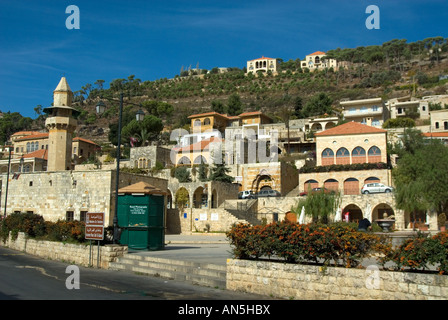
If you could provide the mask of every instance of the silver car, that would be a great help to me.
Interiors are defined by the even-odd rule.
[[[367,184],[366,184],[362,187],[361,192],[362,194],[377,193],[388,193],[394,191],[394,188],[383,184],[381,183],[369,183]]]

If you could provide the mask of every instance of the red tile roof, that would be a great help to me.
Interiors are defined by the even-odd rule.
[[[19,138],[15,141],[21,141],[32,140],[48,138],[49,134],[50,133],[34,133],[36,134],[27,135]]]
[[[263,57],[251,60],[250,61],[262,60],[269,59],[274,59],[272,58],[261,56]]]
[[[32,135],[39,134],[42,132],[34,131],[18,131],[20,132],[16,132],[11,135],[13,136],[20,135],[24,136],[22,135]]]
[[[428,137],[447,137],[448,139],[448,132],[433,132],[431,133],[423,133],[423,136]]]
[[[224,140],[219,138],[213,137],[200,141],[184,147],[174,149],[175,151],[182,152],[191,152],[208,150],[209,146],[210,143],[214,142],[216,143],[223,142]]]
[[[208,112],[206,113],[190,115],[188,118],[195,118],[207,116],[218,116],[222,117],[227,118],[227,115],[216,113],[218,112]]]
[[[321,51],[317,51],[311,54],[309,54],[309,56],[316,55],[325,55],[326,53]]]
[[[41,149],[36,151],[23,155],[23,158],[38,158],[46,160],[48,160],[48,151],[45,149]]]
[[[90,144],[97,145],[97,144],[90,140],[78,137],[76,137],[72,139],[74,140],[72,141],[82,141]]]
[[[371,134],[378,133],[385,133],[388,131],[367,125],[361,124],[362,123],[352,121],[332,128],[315,134],[315,136],[322,136],[343,135],[360,134],[373,133]]]

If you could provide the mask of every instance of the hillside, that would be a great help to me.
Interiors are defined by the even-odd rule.
[[[232,68],[226,73],[211,73],[199,75],[176,76],[172,79],[161,79],[154,81],[143,81],[132,75],[126,78],[113,80],[108,89],[104,89],[104,80],[98,80],[93,84],[87,84],[75,92],[75,100],[74,107],[82,112],[79,121],[78,135],[100,143],[108,143],[109,125],[118,121],[118,103],[110,100],[117,100],[120,92],[124,92],[125,122],[133,118],[136,111],[140,109],[161,118],[167,128],[181,127],[189,124],[187,117],[192,114],[211,111],[212,102],[221,101],[223,105],[227,104],[231,96],[240,98],[243,111],[260,110],[280,121],[277,108],[285,103],[292,106],[297,97],[301,98],[303,107],[314,96],[324,91],[331,99],[333,108],[337,108],[339,101],[346,99],[358,99],[380,97],[387,99],[412,95],[418,97],[435,94],[447,94],[448,80],[439,80],[439,76],[448,74],[448,41],[440,37],[408,44],[405,40],[393,40],[380,46],[361,47],[353,49],[337,49],[328,51],[327,56],[345,62],[346,67],[338,70],[328,69],[312,72],[300,68],[300,59],[285,61],[279,59],[281,71],[277,74],[245,74],[245,69]],[[109,109],[101,116],[97,116],[94,110],[100,96],[106,103]]]

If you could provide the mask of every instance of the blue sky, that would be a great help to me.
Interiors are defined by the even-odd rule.
[[[330,0],[311,1],[291,0],[231,0],[225,1],[203,0],[170,0],[96,1],[74,0],[0,0],[0,111],[19,112],[23,115],[35,118],[34,108],[39,104],[45,107],[52,103],[52,93],[63,75],[74,92],[87,83],[93,84],[98,79],[105,80],[105,88],[114,79],[135,75],[143,81],[171,78],[180,73],[181,67],[196,66],[207,69],[215,67],[245,67],[246,61],[263,56],[287,60],[299,58],[316,51],[381,44],[392,39],[406,39],[411,42],[434,36],[448,37],[448,2],[444,0],[417,1],[347,0],[334,1]],[[369,30],[364,26],[368,16],[365,12],[368,5],[376,5],[380,10],[380,30]],[[76,5],[80,12],[80,29],[66,29],[66,20],[70,15],[65,12],[68,5]]]

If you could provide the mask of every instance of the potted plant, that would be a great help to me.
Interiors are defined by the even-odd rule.
[[[441,213],[437,218],[438,224],[440,231],[445,231],[446,216],[445,213]]]

